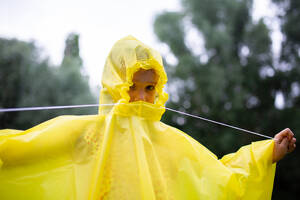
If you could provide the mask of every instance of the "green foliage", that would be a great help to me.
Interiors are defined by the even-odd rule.
[[[279,63],[277,67],[280,69],[281,73],[278,73],[276,77],[276,84],[277,86],[284,96],[286,103],[286,107],[282,112],[281,117],[285,120],[287,124],[293,128],[299,139],[299,132],[300,126],[299,122],[300,116],[300,65],[300,12],[300,2],[297,0],[272,0],[276,4],[281,12],[278,15],[281,25],[281,30],[284,35]],[[275,185],[275,195],[277,195],[280,200],[288,197],[292,194],[297,198],[300,194],[299,187],[300,177],[300,173],[297,166],[299,166],[300,162],[296,157],[300,155],[299,146],[293,154],[288,157],[285,162],[279,163],[280,164],[277,171],[279,175],[275,177],[279,184]]]
[[[88,77],[84,76],[82,72],[82,61],[79,55],[78,35],[72,34],[67,38],[65,54],[62,64],[58,67],[50,65],[47,59],[41,59],[39,49],[32,43],[28,43],[16,40],[0,39],[0,105],[4,108],[40,106],[69,105],[96,103],[96,99],[91,92],[88,82]],[[90,109],[75,109],[55,110],[33,111],[6,113],[0,113],[0,128],[26,129],[51,118],[65,114],[97,114],[95,107]],[[77,51],[69,50],[66,49],[74,49]]]
[[[182,12],[164,12],[157,16],[154,23],[154,30],[160,41],[168,45],[171,52],[176,58],[178,62],[174,63],[165,63],[168,73],[168,89],[170,96],[167,106],[184,111],[223,122],[271,136],[288,126],[297,134],[300,129],[299,119],[300,113],[299,79],[300,75],[299,58],[300,31],[299,27],[300,5],[298,1],[273,0],[291,6],[286,6],[287,11],[281,16],[283,31],[288,40],[284,41],[280,67],[272,52],[272,43],[269,29],[263,21],[254,22],[251,17],[252,0],[213,0],[182,0]],[[263,139],[258,137],[240,133],[234,130],[168,112],[164,116],[163,121],[176,127],[188,133],[219,156],[235,151],[240,147],[253,141]],[[300,173],[296,171],[296,166],[300,164],[296,157],[297,151],[279,163],[278,170],[290,169],[293,174],[288,176],[284,173],[277,173],[274,194],[274,199],[283,199],[279,193],[284,193],[285,198],[297,192],[293,184],[299,184]],[[281,109],[275,106],[276,96],[281,93],[284,95],[284,101]],[[196,45],[202,40],[204,41],[201,52],[195,52]],[[190,30],[197,33],[197,37],[188,35]],[[284,183],[291,184],[293,187],[280,187]]]
[[[63,59],[62,63],[62,67],[68,66],[77,67],[82,67],[82,60],[79,54],[80,53],[79,46],[79,35],[78,35],[75,33],[70,33],[67,38],[65,42],[64,58]]]

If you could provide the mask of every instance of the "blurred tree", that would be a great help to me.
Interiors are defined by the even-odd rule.
[[[278,7],[278,16],[281,26],[281,31],[283,35],[283,39],[281,47],[281,52],[280,57],[277,63],[278,72],[276,76],[279,89],[284,98],[285,106],[282,112],[282,118],[290,122],[287,124],[294,127],[299,139],[299,135],[300,125],[299,121],[300,117],[300,20],[300,1],[296,0],[272,0]],[[296,166],[300,166],[300,161],[291,157],[287,160],[285,162],[279,163],[278,172],[280,174],[286,174],[283,176],[276,176],[276,180],[280,183],[275,186],[275,194],[279,196],[279,199],[287,198],[292,192],[296,196],[300,195],[299,187],[300,179],[300,172]],[[299,146],[296,150],[294,157],[297,155],[300,156]]]
[[[67,38],[65,42],[65,44],[64,57],[62,62],[62,66],[69,66],[78,67],[82,67],[82,60],[79,54],[80,54],[79,45],[79,35],[75,33],[70,33]]]
[[[42,59],[40,55],[39,50],[33,43],[28,43],[16,40],[0,39],[0,106],[4,108],[15,107],[46,106],[61,105],[84,104],[95,103],[96,99],[91,92],[88,82],[88,77],[82,74],[82,61],[79,55],[78,35],[72,34],[66,39],[66,47],[64,59],[60,67],[55,67],[50,65],[47,59]],[[44,121],[59,115],[66,114],[97,114],[95,107],[90,109],[77,109],[55,110],[33,111],[6,113],[0,113],[0,129],[6,128],[26,129]]]
[[[164,12],[157,16],[154,23],[154,30],[159,40],[167,45],[174,57],[173,62],[165,62],[169,78],[168,89],[170,96],[167,106],[187,112],[206,117],[254,131],[273,136],[283,128],[289,127],[296,132],[300,127],[298,120],[300,113],[299,106],[299,83],[295,81],[299,78],[299,61],[292,66],[296,72],[291,73],[287,69],[278,68],[272,52],[272,42],[270,36],[270,31],[262,19],[256,22],[251,18],[252,0],[213,0],[182,0],[182,12]],[[234,130],[176,114],[168,112],[164,116],[164,121],[188,133],[219,156],[235,151],[241,146],[262,138],[245,134],[241,134]],[[298,192],[294,188],[299,182],[299,174],[294,171],[299,163],[293,156],[288,157],[282,162],[294,169],[293,174],[297,176],[296,180],[289,179],[288,184],[293,186],[284,191],[287,198],[286,191],[294,193]],[[281,194],[281,184],[278,180],[275,185],[274,199],[282,199]],[[285,100],[278,105],[278,97],[281,93],[285,96]],[[288,177],[286,173],[278,173],[276,177]],[[299,46],[296,52],[299,59]],[[291,61],[284,62],[289,66]],[[298,92],[292,92],[293,87],[298,89],[294,89]],[[297,34],[299,38],[299,25]]]
[[[93,95],[90,89],[88,81],[88,77],[85,72],[83,66],[83,62],[80,56],[79,51],[79,35],[74,33],[70,33],[66,40],[65,46],[64,57],[62,62],[60,68],[58,68],[58,75],[60,88],[57,88],[59,93],[63,94],[63,98],[60,99],[59,105],[66,104],[67,101],[70,105],[96,103],[96,99]],[[92,113],[97,114],[97,108],[85,108],[83,109],[76,109],[72,110],[72,114],[83,114]],[[62,114],[66,112],[66,110],[61,110]]]

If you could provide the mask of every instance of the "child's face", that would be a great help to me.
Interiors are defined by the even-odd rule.
[[[158,80],[158,76],[153,69],[148,70],[140,69],[140,70],[136,72],[133,76],[133,81],[132,79],[133,84],[130,88],[128,92],[130,97],[130,101],[129,102],[141,101],[145,101],[150,103],[154,103],[156,92],[155,88]]]

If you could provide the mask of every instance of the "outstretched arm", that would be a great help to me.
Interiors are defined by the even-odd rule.
[[[296,139],[294,136],[293,132],[288,128],[287,128],[275,135],[274,140],[275,142],[273,152],[273,163],[277,162],[283,158],[286,154],[292,152],[296,147]]]

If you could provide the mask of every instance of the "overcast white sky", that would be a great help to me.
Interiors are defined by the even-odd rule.
[[[22,40],[30,41],[34,40],[38,46],[43,49],[43,54],[50,57],[50,61],[54,64],[60,64],[63,55],[64,43],[67,35],[71,32],[75,32],[80,34],[80,54],[84,61],[84,66],[90,77],[92,85],[99,85],[103,66],[106,58],[113,44],[119,39],[127,35],[132,35],[161,52],[166,53],[166,47],[158,42],[153,32],[153,17],[158,13],[165,10],[172,11],[180,10],[180,5],[179,0],[153,0],[149,1],[143,0],[86,0],[84,1],[74,0],[0,0],[0,37],[15,38]],[[272,13],[269,8],[269,0],[255,0],[254,9],[255,19],[266,15],[270,16]]]

